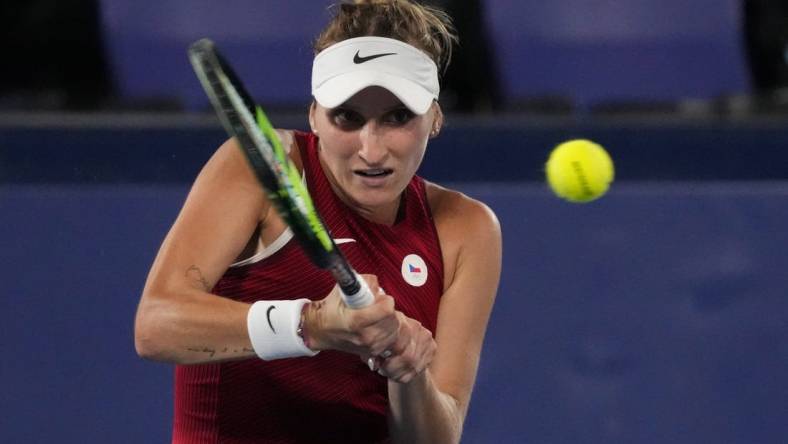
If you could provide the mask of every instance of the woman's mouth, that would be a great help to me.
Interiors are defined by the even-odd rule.
[[[362,177],[371,178],[378,178],[385,177],[393,173],[393,170],[389,169],[377,168],[375,169],[368,169],[354,170],[354,174]]]
[[[369,187],[380,187],[385,185],[389,176],[393,175],[393,170],[384,168],[370,168],[368,169],[361,169],[353,170],[354,174],[361,179],[361,183]]]

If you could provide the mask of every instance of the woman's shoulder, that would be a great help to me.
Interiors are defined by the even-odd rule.
[[[253,175],[243,154],[238,142],[235,138],[229,138],[216,150],[203,168],[203,174],[200,176],[208,176],[210,179],[223,178],[234,180],[239,177],[239,172],[243,172],[248,174],[241,174],[240,178],[250,179],[250,182],[257,183]],[[297,132],[292,130],[276,129],[276,132],[284,148],[297,166],[301,166],[300,153],[298,147]],[[198,180],[205,180],[206,177],[198,177]]]
[[[500,225],[494,212],[485,204],[458,191],[449,189],[425,180],[425,190],[427,198],[439,236],[444,240],[463,243],[471,237],[477,237],[500,236]]]
[[[306,134],[295,130],[287,129],[281,129],[277,128],[276,132],[279,137],[283,147],[300,170],[302,168],[301,155],[299,145],[305,137]]]

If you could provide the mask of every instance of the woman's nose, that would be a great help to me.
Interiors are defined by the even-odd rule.
[[[378,165],[383,164],[387,157],[388,151],[384,143],[384,139],[380,129],[375,123],[369,122],[362,129],[360,133],[361,145],[358,155],[369,165]]]

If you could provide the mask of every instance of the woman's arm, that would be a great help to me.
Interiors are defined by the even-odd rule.
[[[231,263],[237,261],[248,245],[257,245],[257,236],[274,240],[286,227],[276,213],[233,139],[219,148],[200,173],[178,217],[163,243],[151,269],[139,305],[135,322],[135,344],[138,354],[144,358],[182,364],[215,362],[256,356],[247,331],[247,316],[251,305],[209,293]],[[324,299],[307,306],[308,333],[314,340],[309,344],[314,350],[333,349],[364,355],[381,353],[403,335],[399,330],[400,321],[391,296],[380,294],[372,305],[359,310],[348,309],[342,302],[336,286]],[[377,280],[372,276],[364,276],[373,292],[377,292]],[[284,141],[293,141],[288,133],[279,133]],[[297,148],[290,152],[297,157]]]
[[[246,247],[268,209],[268,201],[233,140],[229,140],[218,149],[199,174],[178,217],[163,243],[148,275],[135,320],[135,343],[138,354],[146,358],[177,363],[196,363],[254,356],[246,327],[246,316],[250,305],[211,294],[210,291],[228,267]]]
[[[500,227],[494,214],[484,205],[457,193],[439,190],[444,196],[432,207],[444,255],[445,291],[441,299],[436,332],[437,353],[428,370],[404,385],[389,380],[390,425],[393,441],[400,443],[459,443],[477,371],[484,336],[498,285],[501,266],[501,238]]]

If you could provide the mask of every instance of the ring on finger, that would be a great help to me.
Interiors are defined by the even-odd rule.
[[[383,359],[388,359],[391,355],[392,357],[392,351],[388,349],[387,349],[383,351],[380,356]]]

